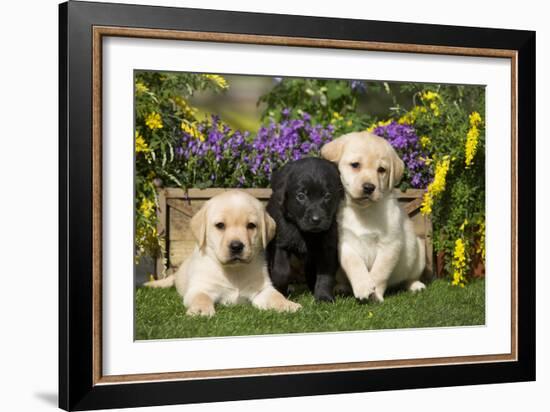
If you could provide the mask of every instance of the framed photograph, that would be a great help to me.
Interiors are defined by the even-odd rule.
[[[525,31],[83,2],[60,4],[60,141],[59,406],[67,411],[524,381],[535,380],[535,32]]]

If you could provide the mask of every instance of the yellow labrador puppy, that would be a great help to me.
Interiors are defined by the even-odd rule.
[[[402,284],[411,291],[418,291],[425,288],[424,284],[419,280],[425,267],[425,246],[423,240],[416,236],[412,222],[393,195],[393,188],[401,180],[404,170],[404,164],[390,144],[384,139],[368,132],[359,132],[345,135],[338,138],[322,147],[321,153],[324,158],[337,163],[346,195],[338,213],[339,235],[339,253],[340,265],[348,279],[355,297],[359,299],[370,299],[382,302],[387,287]],[[346,277],[339,276],[337,280],[339,290],[346,289]]]
[[[211,316],[215,314],[214,303],[233,304],[249,301],[257,308],[293,312],[302,306],[288,300],[273,287],[268,274],[264,253],[264,249],[275,234],[276,225],[259,200],[244,192],[231,189],[208,200],[191,220],[190,224],[192,232],[197,244],[191,256],[184,261],[176,273],[164,279],[148,282],[144,285],[151,287],[169,287],[175,284],[189,315]]]

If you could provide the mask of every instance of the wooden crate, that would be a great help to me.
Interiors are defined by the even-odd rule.
[[[158,234],[164,237],[166,244],[166,256],[157,258],[155,276],[159,278],[165,276],[166,272],[172,271],[178,267],[192,251],[195,246],[195,241],[189,228],[189,222],[192,217],[208,199],[222,192],[231,189],[190,189],[186,191],[174,188],[163,188],[159,190],[158,227]],[[426,241],[427,276],[431,277],[433,273],[432,223],[430,218],[421,214],[420,209],[424,190],[418,189],[410,189],[404,192],[395,188],[395,194],[405,210],[412,219],[416,233]],[[271,196],[271,189],[241,189],[259,199],[265,204]]]

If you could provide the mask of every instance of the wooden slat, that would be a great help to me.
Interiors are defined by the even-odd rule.
[[[158,190],[158,197],[157,220],[158,218],[157,227],[157,231],[158,235],[165,238],[166,234],[167,226],[167,206],[165,192],[164,190]],[[159,279],[164,277],[166,268],[165,263],[165,256],[161,255],[157,257],[155,267],[155,278]]]
[[[159,199],[161,199],[161,209],[159,213],[159,233],[163,233],[166,237],[167,251],[167,269],[177,268],[192,251],[195,245],[195,241],[189,229],[189,222],[192,217],[208,199],[219,194],[231,189],[214,188],[206,189],[192,189],[186,190],[174,188],[166,188],[159,191]],[[431,255],[433,249],[431,235],[431,221],[419,212],[422,202],[424,190],[420,189],[409,189],[404,192],[395,188],[394,194],[404,209],[410,216],[414,226],[415,233],[422,238],[426,238],[427,246],[427,263],[434,264]],[[265,188],[243,190],[259,199],[265,204],[271,195],[271,189]],[[161,259],[157,259],[157,273],[164,273],[164,263]]]
[[[165,188],[163,190],[167,199],[173,198],[190,199],[208,199],[214,196],[229,190],[236,190],[232,188],[217,188],[199,189],[193,188],[186,190],[179,188]],[[425,191],[424,189],[407,189],[406,191],[402,191],[399,189],[394,189],[394,195],[400,199],[414,199],[422,196]],[[254,188],[252,189],[240,189],[260,199],[269,199],[273,190],[266,188]]]
[[[192,188],[185,191],[184,189],[176,188],[164,188],[167,198],[196,199],[208,199],[214,196],[229,190],[236,190],[233,188],[216,188],[200,189]],[[260,199],[269,199],[271,195],[271,189],[263,188],[255,188],[251,189],[241,189],[244,191]]]
[[[404,207],[405,210],[409,215],[413,213],[413,212],[421,207],[423,200],[422,196],[421,198],[416,198],[413,200],[405,204]]]
[[[188,256],[190,256],[195,247],[195,243],[194,239],[190,240],[170,240],[170,249],[168,257],[169,264],[171,268],[175,268],[179,267]]]

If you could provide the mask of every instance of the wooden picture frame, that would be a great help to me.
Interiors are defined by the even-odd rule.
[[[535,67],[535,32],[523,31],[279,15],[82,2],[60,4],[59,46],[60,54],[59,82],[60,86],[60,152],[59,353],[59,407],[68,410],[79,410],[312,395],[535,380],[535,374]],[[510,115],[512,135],[511,180],[512,184],[511,215],[512,240],[511,354],[335,364],[302,365],[140,375],[102,376],[101,269],[102,251],[102,169],[101,43],[104,36],[131,37],[233,43],[436,54],[441,55],[480,56],[510,59],[512,66],[512,105]]]

